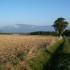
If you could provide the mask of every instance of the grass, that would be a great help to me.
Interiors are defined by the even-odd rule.
[[[70,53],[70,44],[68,40],[68,38],[64,38],[64,42],[65,40],[64,45],[63,52],[66,53]]]
[[[60,40],[55,43],[51,46],[48,47],[50,47],[49,50],[45,48],[44,47],[42,51],[41,49],[41,51],[40,55],[39,55],[35,58],[30,59],[28,62],[31,69],[32,70],[50,70],[48,68],[48,64],[51,57],[59,46],[63,43],[63,39],[61,40]],[[54,48],[53,49],[53,47],[54,47]],[[51,49],[50,50],[50,48],[51,48]],[[48,57],[47,58],[47,56],[48,56]],[[46,69],[46,67],[47,67],[47,68]]]
[[[0,35],[0,70],[70,70],[70,44],[67,38],[66,37],[62,38],[63,37],[46,36],[42,36],[36,35],[37,36],[29,35]]]
[[[44,65],[45,65],[49,58],[50,58],[51,54],[49,51],[50,49],[51,48],[55,46],[50,46],[61,38],[57,37],[52,36],[54,37],[50,36],[39,36],[35,35],[37,36],[27,35],[0,35],[0,62],[1,60],[0,66],[0,70],[4,70],[2,69],[7,70],[9,69],[14,70],[22,70],[26,69],[27,70],[32,70],[30,69],[34,70],[32,69],[37,70],[42,70]]]
[[[64,42],[59,46],[51,57],[48,63],[48,67],[47,70],[70,70],[70,53],[69,49],[70,51],[70,46],[69,42],[67,38],[64,38]],[[45,68],[45,70],[46,70],[46,69]]]

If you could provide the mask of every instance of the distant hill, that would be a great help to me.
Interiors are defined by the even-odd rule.
[[[54,31],[54,29],[50,26],[41,26],[31,25],[21,24],[17,24],[15,25],[11,25],[2,27],[1,30],[2,32],[7,33],[24,33],[37,31]]]
[[[49,25],[45,26],[41,26],[33,25],[21,24],[17,24],[15,25],[11,25],[5,26],[1,28],[1,32],[6,33],[24,33],[37,31],[54,31],[54,28]],[[70,26],[68,26],[67,29],[70,29]]]

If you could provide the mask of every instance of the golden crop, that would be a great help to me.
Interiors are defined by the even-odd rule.
[[[25,35],[0,35],[0,63],[1,61],[4,65],[4,69],[6,67],[11,67],[11,70],[14,70],[13,67],[12,62],[14,64],[18,64],[16,63],[20,64],[24,64],[25,62],[25,60],[29,60],[30,58],[34,57],[38,54],[40,53],[40,48],[44,47],[45,45],[46,47],[52,44],[58,40],[58,37],[46,36],[39,36]],[[18,69],[14,69],[16,70]]]

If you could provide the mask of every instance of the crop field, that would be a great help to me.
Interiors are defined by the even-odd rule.
[[[46,48],[50,48],[47,46],[49,46],[56,42],[57,40],[58,42],[59,37],[45,36],[39,36],[25,35],[0,35],[0,70],[26,70],[22,68],[25,67],[29,68],[29,66],[27,64],[27,60],[31,60],[30,59],[35,57],[40,54],[41,50],[41,49],[45,47]]]

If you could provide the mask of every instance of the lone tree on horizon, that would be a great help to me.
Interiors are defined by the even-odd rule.
[[[63,32],[66,27],[67,27],[68,23],[69,22],[65,21],[65,18],[57,18],[59,19],[55,20],[54,24],[52,26],[54,27],[55,31],[59,33],[59,35],[62,35]]]

